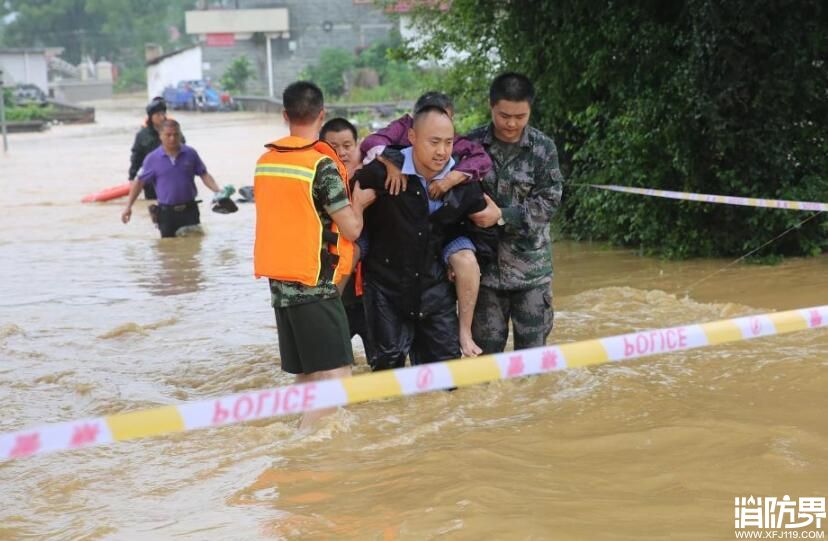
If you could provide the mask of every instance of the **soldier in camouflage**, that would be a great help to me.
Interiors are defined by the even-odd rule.
[[[556,147],[552,139],[528,125],[534,94],[533,85],[524,75],[506,72],[495,79],[490,88],[491,124],[472,130],[467,138],[481,143],[492,158],[493,170],[483,178],[484,187],[497,206],[488,208],[472,217],[476,224],[481,227],[498,226],[499,240],[497,259],[481,266],[481,285],[473,321],[473,338],[486,354],[505,351],[510,318],[514,332],[514,350],[544,345],[553,325],[553,316],[551,280],[553,276],[550,230],[550,221],[561,200],[563,178],[560,172]]]

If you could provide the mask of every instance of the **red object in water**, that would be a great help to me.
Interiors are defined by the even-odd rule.
[[[85,203],[92,202],[102,202],[128,195],[130,190],[131,185],[130,181],[117,186],[111,187],[86,196],[81,201]]]

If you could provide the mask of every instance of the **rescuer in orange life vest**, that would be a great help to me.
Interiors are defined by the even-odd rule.
[[[358,136],[356,127],[344,118],[334,118],[327,121],[320,130],[320,139],[330,144],[346,167],[349,183],[355,173],[362,165],[358,143]],[[372,338],[368,330],[363,302],[361,264],[357,263],[355,270],[342,292],[341,298],[345,309],[349,324],[351,339],[358,334],[362,341],[366,359],[370,360],[375,357]],[[355,249],[358,256],[358,242]]]
[[[374,190],[364,190],[356,183],[349,198],[346,169],[331,146],[317,139],[325,115],[322,92],[313,82],[297,81],[288,86],[283,93],[283,115],[291,135],[265,145],[268,150],[257,161],[254,186],[257,219],[254,258],[255,276],[269,278],[272,304],[276,315],[282,370],[297,376],[297,383],[350,376],[353,360],[348,323],[338,287],[342,287],[353,269],[354,243],[363,228],[363,210],[375,200]],[[299,429],[305,428],[331,410],[319,410],[304,414]]]

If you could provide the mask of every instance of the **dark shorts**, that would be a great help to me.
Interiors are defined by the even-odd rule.
[[[286,372],[294,374],[309,374],[314,372],[331,370],[352,364],[353,358],[348,323],[344,308],[339,297],[275,309],[282,369]]]
[[[200,222],[200,215],[198,205],[195,201],[178,205],[157,205],[156,223],[163,238],[170,237],[175,237],[178,229],[185,226],[198,225]]]

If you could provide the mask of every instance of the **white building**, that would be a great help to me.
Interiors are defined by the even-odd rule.
[[[176,86],[179,81],[188,80],[199,80],[203,78],[202,50],[201,46],[194,46],[172,52],[147,61],[147,85],[148,99],[162,95],[164,89],[168,86]]]
[[[216,80],[220,79],[232,62],[242,57],[247,59],[254,75],[248,82],[247,94],[280,97],[284,88],[299,77],[307,67],[317,63],[322,50],[332,48],[354,53],[386,38],[395,24],[373,0],[234,0],[235,9],[219,8],[189,10],[185,12],[186,33],[194,37],[203,47],[204,75]]]
[[[5,86],[13,86],[17,84],[33,84],[40,88],[44,93],[48,93],[49,89],[48,78],[48,68],[45,48],[0,48],[0,68],[3,72],[3,82]]]

